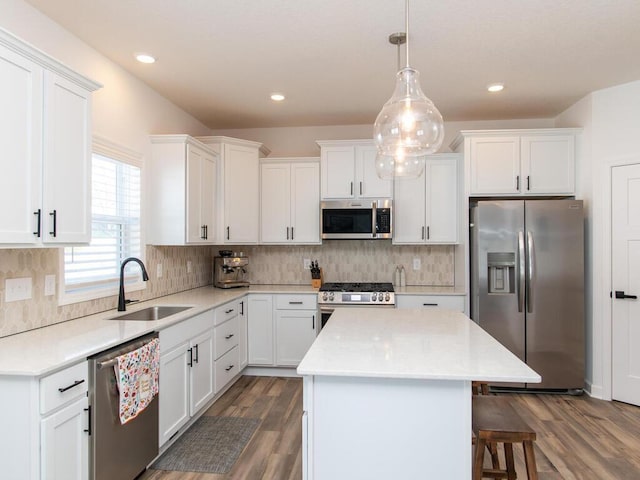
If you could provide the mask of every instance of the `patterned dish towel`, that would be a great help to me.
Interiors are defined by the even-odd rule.
[[[157,337],[136,350],[123,354],[117,358],[117,363],[114,367],[119,393],[119,417],[122,425],[133,419],[147,407],[158,393],[158,383],[160,356],[159,339]]]

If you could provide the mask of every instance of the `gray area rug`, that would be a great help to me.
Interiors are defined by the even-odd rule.
[[[232,417],[202,416],[153,464],[151,468],[162,470],[224,474],[229,472],[233,466],[260,423],[259,419]]]

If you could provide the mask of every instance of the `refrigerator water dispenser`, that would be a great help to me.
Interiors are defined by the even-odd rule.
[[[487,252],[488,278],[488,293],[499,294],[515,294],[515,253],[511,252]]]

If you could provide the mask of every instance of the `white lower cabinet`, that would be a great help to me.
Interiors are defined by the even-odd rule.
[[[239,305],[240,309],[238,317],[238,359],[239,369],[241,370],[247,366],[248,362],[248,295],[239,299]]]
[[[88,361],[83,361],[41,378],[24,376],[0,376],[0,391],[2,395],[0,402],[0,424],[4,434],[0,436],[0,478],[34,480],[86,480],[89,475],[88,460],[89,446],[88,389]]]
[[[159,445],[161,446],[174,435],[203,407],[214,397],[214,311],[210,310],[159,332],[161,353],[159,387],[160,391],[159,402]]]
[[[443,308],[465,312],[465,296],[461,295],[414,295],[396,294],[396,307],[405,309],[416,308]]]
[[[301,295],[283,294],[272,295],[249,295],[249,364],[256,366],[273,366],[296,367],[302,359],[313,342],[319,329],[316,296],[312,294]]]

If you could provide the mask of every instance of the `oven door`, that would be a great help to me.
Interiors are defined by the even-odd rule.
[[[359,308],[365,307],[368,308],[395,308],[395,305],[360,305],[356,304],[348,305],[341,305],[331,304],[323,305],[321,304],[319,305],[321,317],[321,329],[325,326],[327,322],[335,310],[342,309],[347,309],[356,307]]]

